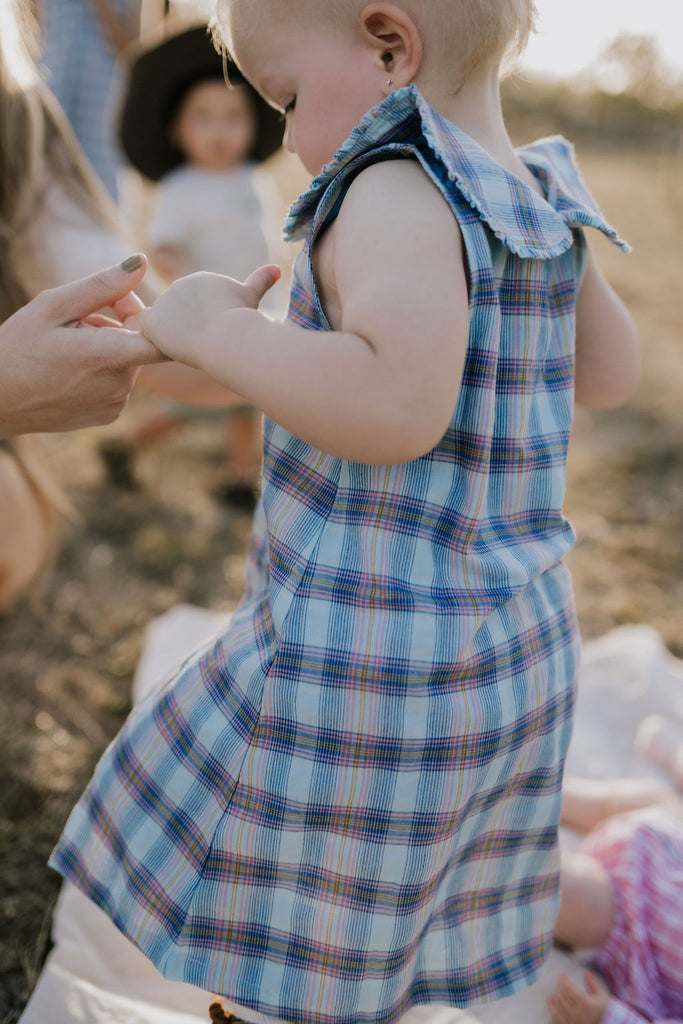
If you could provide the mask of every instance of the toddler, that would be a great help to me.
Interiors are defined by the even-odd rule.
[[[281,145],[283,128],[279,116],[249,85],[233,65],[228,68],[231,88],[226,87],[223,64],[204,25],[186,29],[142,50],[133,61],[120,120],[121,144],[132,165],[149,179],[158,182],[154,212],[147,230],[152,265],[168,281],[198,271],[210,271],[240,278],[270,259],[270,239],[276,236],[275,200],[267,178],[257,165]],[[196,416],[225,415],[225,405],[230,406],[230,457],[233,480],[222,489],[222,496],[233,504],[253,507],[255,465],[260,461],[260,422],[252,407],[204,382],[193,403],[164,402],[160,409],[123,429],[99,447],[114,482],[134,487],[133,452]],[[143,376],[145,386],[169,394],[168,377],[178,369],[156,368]]]
[[[133,61],[120,118],[121,144],[131,164],[148,179],[157,183],[155,209],[147,230],[151,261],[169,281],[196,271],[213,271],[242,279],[256,266],[268,261],[273,216],[267,178],[257,166],[281,146],[283,127],[276,111],[267,105],[231,63],[227,69],[230,87],[226,86],[223,64],[204,25],[188,28],[142,50]]]
[[[631,780],[589,784],[586,780],[567,779],[562,819],[567,824],[589,832],[579,852],[563,854],[561,876],[562,899],[555,929],[556,941],[573,948],[595,949],[584,992],[563,975],[550,1002],[552,1024],[641,1024],[665,1019],[671,1024],[683,1019],[683,803],[675,792],[661,785]]]
[[[499,101],[500,60],[525,41],[533,18],[532,0],[395,0],[226,0],[218,11],[229,49],[247,78],[286,118],[285,142],[316,178],[289,213],[288,237],[306,240],[295,264],[288,319],[277,323],[256,308],[279,271],[262,266],[243,283],[207,273],[183,278],[141,315],[142,332],[168,356],[202,369],[266,412],[262,497],[252,547],[249,592],[224,633],[182,665],[158,694],[139,704],[101,762],[54,852],[51,864],[97,903],[162,972],[227,997],[240,1018],[263,1014],[309,1024],[390,1024],[416,1003],[462,1007],[511,995],[534,982],[550,950],[558,899],[558,829],[563,765],[571,728],[578,644],[570,580],[562,561],[574,538],[562,509],[573,402],[610,407],[630,395],[638,375],[637,342],[630,318],[596,266],[583,232],[593,226],[621,245],[582,183],[569,144],[555,137],[515,151],[506,134]]]

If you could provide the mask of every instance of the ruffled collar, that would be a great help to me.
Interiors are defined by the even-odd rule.
[[[551,258],[568,249],[573,241],[571,227],[594,226],[627,252],[628,246],[605,220],[581,178],[571,145],[558,135],[517,150],[521,159],[542,184],[545,198],[500,165],[475,140],[430,108],[415,85],[394,92],[368,113],[306,191],[291,207],[285,226],[285,238],[297,241],[308,234],[323,196],[342,173],[374,151],[412,148],[436,169],[445,187],[457,190],[503,243],[513,252],[522,257]]]

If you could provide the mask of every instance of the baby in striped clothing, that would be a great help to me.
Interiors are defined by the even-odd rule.
[[[550,1002],[552,1024],[643,1024],[654,1021],[664,1024],[679,1024],[683,1019],[683,801],[677,792],[653,782],[629,779],[602,783],[566,778],[562,822],[581,830],[590,830],[577,853],[563,853],[561,876],[562,897],[555,929],[555,941],[570,948],[594,950],[583,990],[563,975]]]

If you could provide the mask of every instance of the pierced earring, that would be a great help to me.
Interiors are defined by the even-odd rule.
[[[388,85],[389,85],[393,84],[393,80],[390,78],[389,78],[385,80],[385,84]]]

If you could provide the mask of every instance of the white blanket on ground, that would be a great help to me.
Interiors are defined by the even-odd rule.
[[[20,1024],[132,1024],[208,1024],[209,996],[195,987],[165,980],[143,955],[120,934],[107,917],[70,885],[64,885],[53,919],[53,947]],[[636,753],[633,744],[638,726],[647,715],[658,713],[683,722],[683,663],[670,656],[656,632],[645,626],[622,627],[584,646],[576,721],[567,767],[570,773],[596,778],[660,776],[655,767]],[[520,996],[464,1011],[430,1006],[413,1008],[403,1019],[401,1024],[548,1024],[547,1000],[561,971],[579,980],[583,972],[579,960],[554,950],[541,980]],[[223,626],[226,617],[190,606],[178,606],[151,624],[134,684],[135,700],[154,687],[179,660]],[[269,1024],[274,1020],[231,1006],[237,1013],[258,1024]],[[577,838],[563,832],[563,842],[572,845]]]

